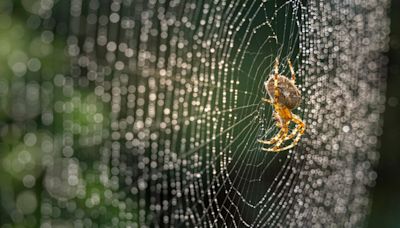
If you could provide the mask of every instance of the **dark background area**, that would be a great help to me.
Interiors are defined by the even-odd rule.
[[[400,1],[396,0],[392,0],[392,5],[390,11],[391,22],[390,49],[387,55],[389,59],[386,98],[386,109],[384,115],[384,119],[383,134],[381,138],[380,159],[377,170],[378,176],[376,185],[372,192],[372,208],[369,220],[368,227],[400,227],[400,145],[400,123],[399,119],[400,115],[400,22]]]

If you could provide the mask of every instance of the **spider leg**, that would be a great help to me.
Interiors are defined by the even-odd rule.
[[[292,121],[296,123],[299,127],[299,132],[301,135],[304,134],[305,128],[306,126],[302,120],[297,115],[293,114],[292,115]]]
[[[297,135],[298,132],[304,132],[305,125],[297,115],[293,114],[292,115],[292,121],[296,123],[296,126],[294,130],[293,128],[293,131],[284,139],[287,140],[292,139],[293,137]]]
[[[285,140],[289,140],[296,136],[300,127],[299,126],[298,124],[292,131],[291,133],[286,136]]]
[[[285,122],[287,123],[284,123],[279,133],[273,138],[269,141],[266,142],[270,142],[267,144],[272,144],[276,143],[274,147],[272,148],[262,148],[262,150],[267,151],[277,152],[279,150],[277,150],[284,140],[288,132],[288,128],[289,122]]]
[[[291,78],[294,83],[296,79],[295,72],[294,70],[290,59],[288,59],[288,62],[289,68],[291,72],[291,77],[293,78]]]
[[[269,140],[258,140],[258,142],[265,144],[273,144],[280,140],[282,137],[286,137],[284,135],[284,133],[286,136],[287,132],[285,133],[285,129],[286,130],[289,123],[288,122],[283,124],[284,127],[282,127],[282,124],[277,125],[280,129],[280,130],[274,137]]]
[[[299,133],[295,139],[292,143],[284,147],[278,148],[275,150],[273,151],[278,152],[283,151],[289,149],[290,149],[297,145],[298,141],[299,141],[302,134]]]
[[[263,144],[273,144],[277,142],[282,136],[284,132],[283,131],[281,127],[281,130],[270,140],[259,140],[261,139],[257,140],[257,141]]]
[[[278,56],[275,60],[274,69],[274,74],[277,75],[279,74],[278,70],[279,72],[279,61]]]
[[[304,124],[302,125],[298,120],[298,118],[291,117],[293,118],[292,120],[296,125],[295,127],[290,134],[288,134],[286,138],[285,139],[285,140],[289,140],[293,138],[297,135],[299,131],[302,131],[302,129],[304,125]],[[294,117],[294,114],[293,115]]]
[[[291,120],[297,124],[297,128],[296,128],[298,133],[296,137],[292,142],[292,143],[286,146],[279,148],[277,148],[273,151],[277,152],[286,150],[292,148],[297,145],[301,137],[304,133],[305,129],[305,125],[303,121],[296,115],[293,115],[293,119]]]
[[[283,132],[284,132],[277,142],[276,143],[274,147],[272,148],[268,148],[272,150],[270,151],[277,151],[275,150],[279,149],[280,145],[284,142],[289,130],[288,128],[289,122],[287,122],[282,128]]]

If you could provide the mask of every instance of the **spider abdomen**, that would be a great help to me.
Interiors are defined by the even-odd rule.
[[[278,79],[278,87],[279,95],[277,99],[278,99],[278,103],[285,105],[287,108],[292,109],[298,107],[301,101],[301,95],[300,91],[292,81],[286,77],[279,74]],[[265,83],[265,87],[269,95],[272,99],[276,99],[274,97],[274,78],[272,75]]]

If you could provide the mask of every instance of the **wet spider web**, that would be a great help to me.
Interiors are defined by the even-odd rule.
[[[386,18],[388,0],[348,1],[305,1],[295,0],[187,1],[171,0],[129,1],[72,0],[68,1],[43,1],[36,9],[50,33],[68,35],[65,49],[70,65],[51,80],[55,87],[50,94],[53,109],[42,111],[43,121],[50,115],[54,119],[48,124],[50,129],[59,123],[64,127],[62,133],[51,133],[48,141],[54,149],[40,156],[43,169],[43,189],[40,200],[40,223],[82,226],[102,225],[122,227],[300,227],[333,225],[351,227],[362,225],[369,209],[368,192],[376,177],[373,167],[378,158],[377,149],[383,103],[385,60],[381,53],[387,48],[388,22]],[[303,97],[302,105],[294,111],[307,123],[306,133],[294,149],[280,153],[265,153],[257,139],[273,137],[278,130],[273,119],[271,107],[260,102],[266,94],[262,83],[272,74],[274,61],[278,57],[280,61],[279,72],[290,76],[287,60],[292,60]]]

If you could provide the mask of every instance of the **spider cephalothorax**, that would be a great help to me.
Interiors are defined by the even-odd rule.
[[[264,144],[275,145],[271,148],[262,148],[263,150],[277,152],[289,149],[295,146],[300,139],[301,135],[303,135],[305,130],[305,125],[301,119],[296,115],[292,113],[292,110],[298,107],[301,101],[301,94],[295,83],[295,74],[290,59],[288,62],[292,77],[291,79],[279,74],[278,70],[279,62],[276,58],[274,69],[274,75],[271,75],[269,79],[264,83],[266,91],[271,99],[263,99],[263,101],[273,105],[275,118],[277,122],[277,127],[281,129],[276,136],[269,140],[259,140],[260,143]],[[294,122],[296,126],[293,131],[289,134],[289,126],[290,122]],[[282,147],[281,145],[286,141],[291,139],[294,138],[290,144]]]

